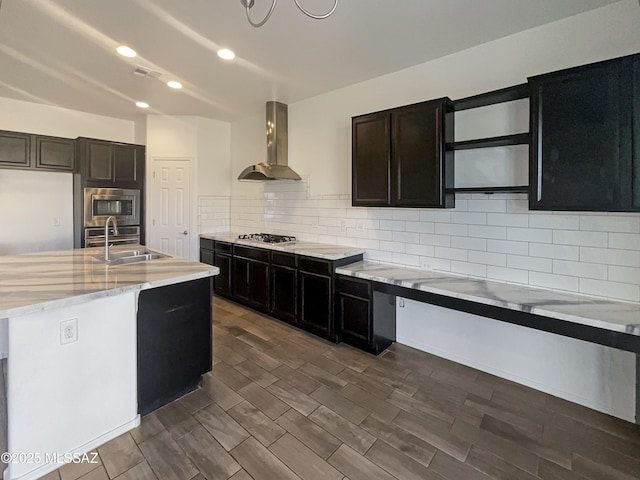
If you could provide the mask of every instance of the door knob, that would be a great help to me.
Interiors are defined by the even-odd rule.
[[[186,230],[182,232],[178,232],[182,235],[188,235],[188,231]]]

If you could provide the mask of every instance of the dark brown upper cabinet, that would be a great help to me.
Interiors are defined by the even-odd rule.
[[[73,172],[75,168],[75,140],[71,139],[38,135],[16,132],[0,131],[0,167],[16,169],[24,169]]]
[[[140,145],[124,144],[92,139],[78,138],[79,148],[80,173],[87,185],[130,187],[143,188],[144,179],[145,147]]]
[[[541,210],[613,211],[640,211],[640,165],[638,144],[640,117],[639,99],[640,95],[640,55],[634,55],[529,78],[531,89],[531,112],[530,183],[529,199],[530,209]]]
[[[352,120],[352,205],[357,206],[381,206],[453,208],[455,200],[453,191],[446,191],[453,188],[453,154],[445,150],[445,145],[453,136],[453,113],[448,112],[449,98],[443,98],[355,117]]]

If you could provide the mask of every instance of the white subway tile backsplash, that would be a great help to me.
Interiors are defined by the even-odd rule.
[[[487,251],[487,240],[483,238],[465,237],[451,236],[451,247],[455,248],[471,250]]]
[[[580,261],[587,262],[615,265],[634,267],[640,267],[640,251],[622,250],[600,248],[580,247]]]
[[[435,224],[431,222],[407,221],[405,224],[405,228],[407,232],[429,233],[433,234],[435,230]]]
[[[430,245],[425,245],[407,244],[406,246],[405,253],[415,255],[425,256],[432,257],[435,255],[435,247]]]
[[[435,256],[441,258],[453,260],[467,261],[468,257],[468,250],[443,247],[435,247]]]
[[[528,256],[507,255],[507,267],[517,269],[542,272],[548,273],[552,273],[553,260],[548,258],[544,258]]]
[[[607,280],[608,276],[607,266],[601,264],[577,262],[561,260],[553,260],[553,273],[565,275],[595,279]]]
[[[583,246],[602,247],[607,247],[607,232],[578,231],[563,230],[553,230],[553,243],[558,244]]]
[[[497,226],[517,227],[521,227],[525,228],[528,227],[528,215],[517,214],[501,213],[489,213],[487,216],[487,224]]]
[[[610,248],[628,250],[640,250],[640,234],[614,233],[608,233],[608,247]]]
[[[489,252],[475,251],[468,251],[468,261],[473,263],[477,263],[489,265],[499,266],[506,267],[506,254],[500,253]]]
[[[475,225],[469,225],[469,237],[475,237],[493,239],[506,239],[507,227],[497,226]]]
[[[618,266],[608,265],[608,280],[616,282],[635,284],[640,284],[640,268]]]
[[[468,236],[468,225],[463,224],[441,223],[435,223],[435,233],[438,234],[445,235]]]
[[[418,244],[420,241],[421,234],[413,232],[393,232],[393,236],[392,238],[394,242],[398,242]]]
[[[640,217],[622,216],[611,216],[600,215],[596,216],[580,216],[580,230],[586,230],[607,232],[640,233]]]
[[[351,207],[351,195],[326,195],[311,197],[307,178],[295,184],[282,186],[265,184],[261,193],[253,196],[203,196],[198,199],[198,226],[200,232],[250,232],[263,231],[295,235],[301,240],[356,246],[365,249],[368,260],[441,271],[495,280],[640,302],[636,291],[640,286],[640,214],[584,212],[545,212],[529,211],[526,195],[502,194],[497,195],[471,194],[457,194],[455,210]]]
[[[451,261],[451,272],[456,273],[478,277],[487,277],[487,266],[483,264],[470,263],[466,262],[455,261]]]
[[[399,231],[405,231],[405,223],[404,221],[392,220],[380,220],[380,229],[384,230]]]
[[[580,256],[580,248],[576,246],[568,246],[551,244],[533,243],[529,243],[529,256],[540,257],[578,261]]]
[[[420,267],[420,257],[416,255],[412,255],[401,253],[393,252],[392,257],[392,262],[395,263],[404,265],[412,267]]]
[[[525,241],[539,243],[552,243],[553,235],[553,231],[549,230],[528,228],[523,228],[507,227],[507,239],[515,241]]]
[[[541,287],[574,292],[578,292],[579,288],[579,281],[578,277],[560,275],[537,272],[529,272],[529,284],[532,285]]]
[[[462,212],[452,211],[451,214],[451,222],[458,224],[481,225],[486,225],[487,221],[487,213],[471,212]]]
[[[527,242],[522,242],[499,240],[491,240],[491,239],[487,241],[487,251],[491,252],[495,252],[516,255],[528,255],[529,246]]]
[[[493,279],[508,282],[523,284],[528,284],[529,272],[525,270],[521,270],[501,267],[493,266],[487,266],[487,279]]]
[[[451,246],[451,237],[447,235],[422,234],[421,234],[420,235],[420,241],[419,239],[420,244],[449,247]]]
[[[470,212],[499,212],[503,213],[506,212],[507,207],[506,200],[493,200],[495,199],[487,200],[484,199],[480,200],[467,200],[467,210]],[[458,206],[456,204],[456,209]]]
[[[640,286],[630,284],[581,278],[579,283],[580,285],[579,292],[592,295],[605,296],[611,298],[637,302],[640,301]]]
[[[416,221],[420,221],[420,213],[418,210],[410,209],[393,209],[393,220]]]
[[[533,228],[552,229],[578,230],[579,226],[579,217],[575,215],[563,215],[541,214],[529,215],[529,227]]]
[[[438,222],[447,223],[451,222],[451,211],[426,210],[428,211],[420,211],[420,221],[425,222],[433,222],[437,223]]]

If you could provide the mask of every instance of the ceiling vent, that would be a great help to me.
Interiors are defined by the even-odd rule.
[[[161,75],[161,73],[142,66],[135,66],[137,67],[133,70],[133,74],[139,76],[147,78],[159,78]]]

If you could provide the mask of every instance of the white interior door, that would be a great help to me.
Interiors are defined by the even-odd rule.
[[[155,160],[153,164],[152,185],[153,212],[151,220],[151,234],[149,240],[151,247],[181,257],[190,258],[190,237],[191,233],[190,216],[190,169],[191,165],[189,160]]]

